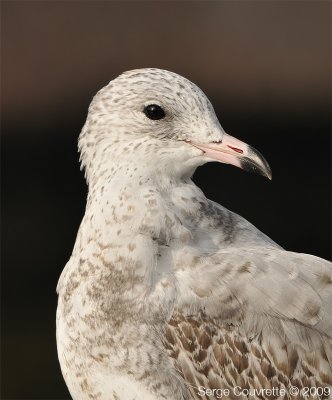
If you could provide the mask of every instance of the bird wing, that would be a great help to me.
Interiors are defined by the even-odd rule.
[[[165,346],[177,369],[191,389],[193,398],[202,398],[202,393],[198,395],[199,388],[228,388],[233,391],[235,386],[255,388],[287,387],[291,385],[299,387],[324,387],[332,384],[332,272],[331,263],[314,256],[289,252],[273,247],[261,248],[228,248],[208,257],[196,257],[178,266],[179,296],[177,305],[165,330]]]

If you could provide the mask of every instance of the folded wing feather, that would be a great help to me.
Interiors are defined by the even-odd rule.
[[[254,388],[275,386],[282,387],[293,385],[300,387],[332,385],[332,268],[329,262],[310,255],[288,252],[278,248],[228,248],[209,257],[196,257],[194,262],[187,262],[178,268],[178,274],[181,275],[180,298],[166,329],[166,346],[175,366],[191,389],[193,398],[202,398],[197,394],[199,386],[210,388],[232,388],[237,385]]]

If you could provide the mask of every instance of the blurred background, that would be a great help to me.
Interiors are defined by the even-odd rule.
[[[330,93],[331,75],[330,2],[326,1],[170,1],[99,1],[2,1],[2,256],[2,399],[70,399],[62,378],[57,359],[55,340],[56,283],[62,269],[70,256],[79,224],[84,212],[87,189],[78,161],[77,138],[85,119],[89,103],[95,92],[125,70],[146,67],[159,67],[184,75],[203,89],[211,100],[222,125],[226,131],[259,149],[269,162],[273,171],[273,182],[229,166],[213,163],[203,166],[195,173],[194,180],[209,197],[245,217],[285,248],[326,258],[331,258]]]

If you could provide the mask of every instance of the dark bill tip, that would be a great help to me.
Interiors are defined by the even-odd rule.
[[[240,159],[241,164],[241,168],[246,171],[259,174],[266,177],[270,180],[272,180],[272,173],[271,169],[269,165],[263,156],[259,151],[254,148],[250,146],[247,147],[249,147],[248,156],[246,156]]]

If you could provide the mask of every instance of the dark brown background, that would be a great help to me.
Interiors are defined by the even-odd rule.
[[[272,182],[227,166],[213,163],[200,168],[195,175],[194,180],[210,197],[244,216],[287,249],[315,254],[327,259],[330,254],[330,1],[258,1],[170,2],[2,1],[2,265],[2,399],[52,399],[69,397],[60,373],[56,354],[55,335],[56,283],[62,269],[70,255],[85,204],[86,186],[79,168],[76,144],[78,135],[85,119],[88,105],[95,92],[123,71],[141,67],[156,67],[168,69],[183,75],[197,83],[209,95],[225,130],[260,149],[270,163],[274,177]]]

